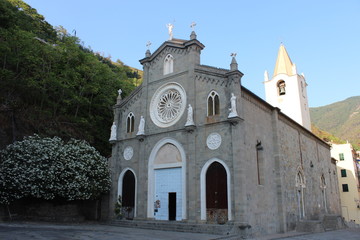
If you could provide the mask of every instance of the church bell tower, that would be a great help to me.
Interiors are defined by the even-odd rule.
[[[307,93],[306,89],[307,85],[304,74],[299,75],[297,72],[296,66],[291,60],[283,44],[281,44],[278,53],[273,75],[270,80],[267,71],[265,71],[264,76],[265,93],[267,102],[275,107],[278,107],[285,114],[310,131],[311,131],[311,125],[308,101]]]

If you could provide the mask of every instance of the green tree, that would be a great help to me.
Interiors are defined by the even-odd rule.
[[[37,135],[26,137],[23,141],[19,141],[7,146],[6,149],[0,151],[0,203],[4,204],[8,204],[17,199],[30,197],[48,200],[57,198],[69,200],[79,200],[96,199],[102,194],[108,192],[110,185],[110,176],[106,159],[100,155],[97,151],[86,142],[72,139],[65,143],[60,137],[47,138],[42,138]]]
[[[140,74],[134,74],[134,70],[124,65],[120,60],[116,63],[112,62],[110,58],[106,58],[83,46],[79,38],[71,35],[61,25],[55,29],[33,8],[20,0],[2,0],[0,4],[0,111],[4,109],[11,114],[10,118],[15,119],[7,124],[3,123],[5,116],[0,114],[0,131],[8,133],[12,132],[18,134],[8,138],[7,143],[11,143],[13,139],[20,139],[24,136],[36,133],[48,136],[58,136],[64,139],[76,138],[86,140],[105,156],[109,155],[111,148],[108,142],[113,116],[112,106],[115,104],[119,87],[123,90],[123,97],[130,93],[139,84]]]

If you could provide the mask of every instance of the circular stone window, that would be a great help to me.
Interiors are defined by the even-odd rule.
[[[169,83],[162,86],[156,91],[151,100],[150,107],[150,115],[151,119],[154,123],[156,125],[160,127],[167,127],[171,126],[177,122],[180,118],[185,110],[186,104],[186,95],[185,91],[182,86],[176,83]]]

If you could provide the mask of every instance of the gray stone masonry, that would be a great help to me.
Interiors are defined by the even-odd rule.
[[[228,223],[238,227],[246,226],[250,236],[257,236],[294,231],[299,220],[321,221],[326,214],[340,215],[339,195],[337,187],[336,166],[331,162],[329,146],[310,132],[285,115],[277,108],[273,107],[241,85],[242,74],[237,68],[237,61],[233,58],[231,70],[221,69],[200,64],[200,55],[204,47],[193,34],[191,40],[173,39],[165,42],[153,53],[147,52],[146,57],[140,61],[144,68],[144,77],[142,85],[126,98],[118,102],[114,107],[114,120],[117,126],[117,140],[113,142],[111,159],[112,187],[109,202],[109,218],[114,219],[114,205],[123,183],[122,175],[127,171],[131,171],[135,177],[135,220],[154,220],[153,209],[155,193],[161,186],[154,183],[154,173],[157,168],[167,169],[166,165],[159,166],[153,163],[158,156],[154,149],[161,143],[167,144],[171,141],[176,144],[180,153],[186,157],[179,165],[185,173],[183,178],[185,202],[178,202],[177,206],[183,207],[182,222],[190,224],[207,224],[206,205],[206,167],[213,162],[219,162],[226,171],[227,199]],[[193,106],[195,126],[185,128],[187,117],[186,110],[174,123],[167,126],[160,126],[152,121],[150,110],[154,105],[153,95],[169,83],[182,87],[186,95],[181,104]],[[208,116],[208,95],[215,90],[219,98],[219,114]],[[206,139],[213,133],[221,135],[221,144],[215,149],[211,151]],[[238,117],[228,120],[231,93],[236,96],[236,105]],[[131,111],[135,117],[135,132],[127,133],[127,116]],[[173,58],[173,72],[164,75],[165,59],[170,53]],[[136,136],[141,115],[145,120],[145,136]],[[134,152],[131,160],[125,160],[123,155],[125,147],[132,147]],[[321,188],[321,178],[325,179],[326,189]]]

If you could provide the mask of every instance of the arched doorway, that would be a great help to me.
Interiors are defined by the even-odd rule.
[[[131,219],[134,217],[135,199],[135,177],[133,173],[129,170],[124,174],[123,180],[122,193],[122,204],[124,212],[125,217]]]
[[[226,171],[224,167],[218,162],[213,162],[209,167],[206,174],[206,204],[207,218],[208,222],[213,223],[223,223],[227,222],[228,209],[227,198],[227,182]]]
[[[178,221],[186,219],[186,162],[185,153],[181,145],[175,140],[171,138],[164,138],[155,145],[149,157],[148,174],[148,217],[158,220],[174,220]]]
[[[231,209],[230,172],[226,164],[222,160],[214,158],[210,160],[206,163],[202,169],[200,179],[201,183],[201,220],[205,220],[209,223],[224,223],[230,220],[232,220]]]
[[[118,197],[120,194],[122,201],[122,213],[125,218],[129,219],[133,219],[136,215],[136,177],[134,171],[129,168],[125,168],[121,173],[119,177],[118,184]]]

